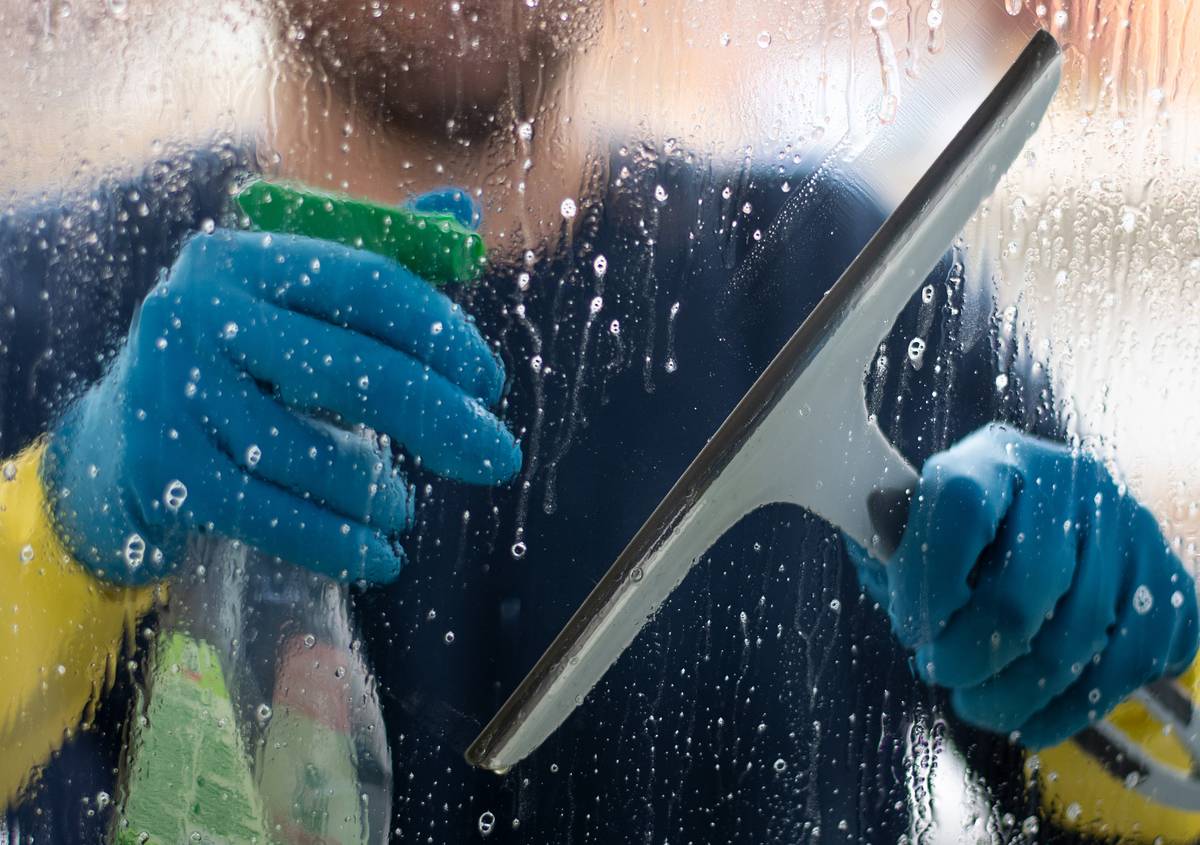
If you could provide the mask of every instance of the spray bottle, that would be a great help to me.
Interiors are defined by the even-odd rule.
[[[188,552],[193,564],[175,582],[130,724],[112,838],[118,845],[181,842],[370,845],[388,842],[393,772],[378,692],[350,615],[348,586],[264,556],[242,544],[217,537],[197,537]],[[385,255],[432,283],[469,282],[481,274],[485,252],[482,240],[450,214],[389,208],[297,186],[257,180],[244,185],[235,196],[240,223],[265,231],[317,237]]]

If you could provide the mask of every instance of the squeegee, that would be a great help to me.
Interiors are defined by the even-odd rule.
[[[1042,30],[1024,33],[1005,60],[1006,68],[972,112],[937,131],[948,141],[871,239],[774,358],[664,498],[516,690],[466,752],[469,763],[503,773],[537,748],[579,705],[705,553],[731,527],[750,511],[774,503],[794,503],[827,520],[883,561],[892,553],[905,527],[909,498],[919,476],[867,416],[863,376],[897,317],[1012,162],[1039,123],[1057,88],[1062,57],[1054,38]],[[963,100],[959,78],[932,74],[940,120]],[[906,157],[903,148],[890,141],[874,161]],[[863,168],[872,167],[869,150]]]

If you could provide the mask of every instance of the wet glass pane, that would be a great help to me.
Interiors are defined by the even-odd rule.
[[[1197,638],[1193,461],[1196,244],[1192,98],[1197,11],[1183,2],[1025,4],[1000,0],[387,0],[190,2],[41,0],[0,5],[0,569],[0,843],[765,842],[1071,842],[1088,835],[1185,842],[1200,837],[1190,666]],[[698,455],[719,454],[722,473],[707,498],[678,496],[691,546],[644,628],[567,707],[566,721],[499,774],[470,765],[463,755]],[[1024,150],[964,152],[966,134],[1032,133],[1040,112],[1017,112],[1013,70],[1039,31],[1063,46],[1060,92]],[[760,440],[713,437],[800,326],[811,378],[779,405],[762,404]],[[915,270],[879,244],[918,242],[884,220],[930,221],[968,189],[938,178],[959,155],[988,186]],[[625,586],[645,602],[657,574],[634,567]],[[895,306],[863,311],[879,280],[890,279]],[[938,201],[903,206],[921,183]]]

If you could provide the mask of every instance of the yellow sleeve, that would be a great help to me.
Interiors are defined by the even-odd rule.
[[[1107,840],[1150,843],[1200,843],[1200,810],[1185,810],[1153,799],[1138,788],[1137,766],[1110,747],[1105,749],[1103,736],[1091,731],[1092,742],[1072,740],[1039,753],[1031,775],[1037,782],[1044,812],[1056,825]],[[1139,752],[1184,777],[1193,775],[1192,759],[1176,725],[1169,725],[1155,717],[1141,701],[1131,698],[1121,704],[1103,720],[1141,748]],[[1200,699],[1200,654],[1186,672],[1169,684],[1188,707]]]
[[[154,599],[154,587],[122,588],[96,580],[70,557],[51,527],[39,468],[45,445],[34,445],[5,466],[0,478],[0,750],[0,810],[15,803],[40,768],[80,724],[88,726],[101,694],[111,685],[122,648],[132,637],[137,618],[149,609]]]

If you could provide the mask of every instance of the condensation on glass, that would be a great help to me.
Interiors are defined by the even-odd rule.
[[[1194,474],[1197,249],[1194,132],[1197,12],[1186,2],[1006,4],[1005,0],[641,0],[293,0],[165,3],[158,0],[43,0],[0,6],[0,385],[0,451],[6,459],[36,440],[102,375],[123,342],[137,306],[189,233],[240,225],[229,196],[249,176],[263,175],[396,205],[443,186],[461,186],[481,208],[490,265],[481,283],[451,288],[508,373],[499,415],[520,441],[524,465],[514,481],[493,489],[454,484],[427,471],[397,443],[416,501],[404,572],[390,586],[332,585],[230,542],[206,537],[158,610],[140,620],[86,717],[64,727],[64,745],[8,806],[0,842],[136,841],[149,777],[148,738],[161,724],[222,723],[207,736],[245,763],[215,789],[283,810],[253,835],[269,842],[304,842],[286,820],[341,842],[1033,842],[1048,829],[1029,784],[1039,764],[1007,739],[964,729],[913,675],[880,610],[859,588],[835,529],[796,508],[776,506],[755,511],[717,544],[568,722],[536,753],[502,777],[469,768],[462,753],[734,405],[927,164],[931,153],[886,132],[912,108],[962,122],[977,60],[1013,34],[1044,26],[1067,48],[1064,87],[1033,142],[881,341],[862,388],[877,425],[915,462],[995,416],[1061,433],[1118,464],[1189,566],[1194,565],[1197,503]],[[221,675],[229,694],[193,711],[161,715],[176,663],[199,684]],[[324,710],[320,695],[347,703],[339,730],[319,734],[302,718]],[[748,258],[784,226],[789,247],[749,266]],[[0,692],[0,733],[18,728]],[[927,102],[923,81],[957,80]],[[193,802],[222,800],[198,787]]]

